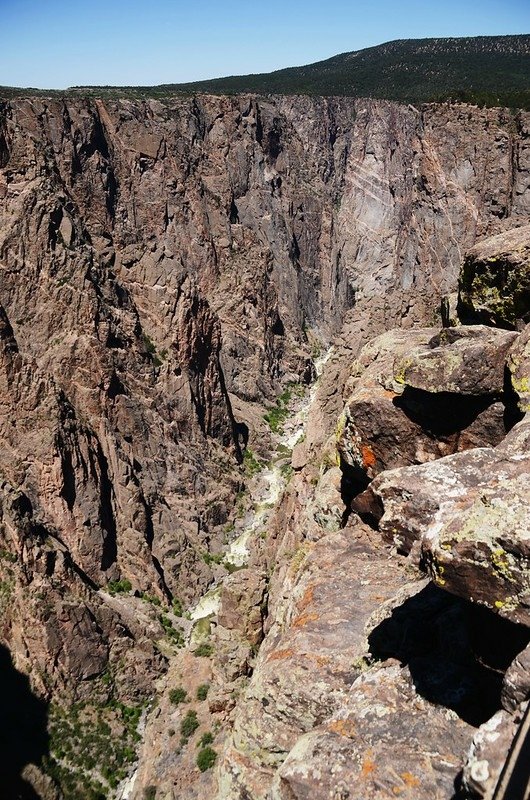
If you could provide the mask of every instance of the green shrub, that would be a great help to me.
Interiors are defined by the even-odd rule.
[[[298,395],[303,392],[302,387],[297,384],[289,384],[279,397],[277,398],[276,405],[268,409],[267,413],[264,415],[264,419],[268,424],[272,432],[279,434],[283,434],[283,424],[290,415],[289,405],[293,395],[293,392]]]
[[[256,457],[251,449],[247,448],[244,453],[244,463],[245,473],[250,477],[251,477],[259,473],[262,469],[263,465]]]
[[[144,789],[143,796],[143,800],[156,800],[156,787],[152,785],[150,785]]]
[[[112,595],[123,593],[127,593],[132,590],[132,586],[131,582],[127,579],[122,579],[120,580],[110,581],[108,585],[108,592]]]
[[[178,647],[182,647],[184,644],[184,638],[181,631],[174,627],[173,623],[167,615],[162,613],[158,616],[159,621],[162,626],[167,637],[171,643]]]
[[[197,757],[197,765],[202,773],[204,772],[212,767],[215,763],[217,758],[217,752],[210,747],[204,747],[199,753]]]
[[[180,730],[183,737],[187,740],[196,731],[199,726],[199,723],[197,719],[197,713],[191,710],[187,712],[186,716],[181,723]]]
[[[183,608],[182,604],[180,600],[176,598],[173,598],[172,605],[172,609],[174,614],[178,617],[182,617],[183,615]]]
[[[212,564],[210,563],[220,564],[223,558],[223,554],[213,554],[209,552],[205,552],[202,557],[203,557],[204,562],[208,565]]]
[[[206,732],[200,739],[198,743],[199,748],[200,747],[204,747],[210,744],[214,741],[214,737],[212,733],[210,732]]]
[[[197,691],[196,696],[198,700],[202,701],[206,700],[208,694],[209,688],[209,684],[201,684],[197,689]]]
[[[198,657],[209,657],[212,655],[213,651],[212,645],[205,643],[201,643],[193,652],[193,654]]]
[[[172,703],[176,705],[183,703],[187,700],[187,694],[186,690],[182,687],[177,687],[172,689],[169,694],[169,698]]]
[[[163,363],[161,359],[157,353],[155,345],[149,336],[145,332],[142,335],[144,346],[151,358],[153,363],[156,367],[160,367]],[[165,352],[167,355],[167,351],[162,351]]]
[[[161,606],[161,600],[157,597],[153,595],[151,595],[146,592],[142,592],[139,597],[146,602],[150,603],[156,606]]]

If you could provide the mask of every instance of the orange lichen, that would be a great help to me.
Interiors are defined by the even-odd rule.
[[[291,657],[295,654],[295,650],[290,649],[281,650],[273,651],[270,655],[267,660],[269,661],[280,660],[286,659]]]
[[[309,622],[314,621],[319,619],[319,615],[316,613],[308,613],[301,615],[295,619],[292,623],[292,628],[299,628],[304,627]]]
[[[364,469],[368,469],[374,466],[376,462],[376,457],[373,451],[369,445],[362,445],[361,448],[363,464]]]
[[[328,726],[329,731],[348,738],[353,739],[357,734],[356,727],[354,723],[350,720],[336,720],[331,722]]]
[[[414,775],[408,772],[403,772],[405,773],[401,773],[401,777],[407,786],[411,788],[415,788],[420,786],[420,780]]]
[[[361,777],[365,778],[372,774],[375,770],[375,763],[372,759],[372,751],[368,751],[365,756],[363,762],[361,772]]]
[[[315,586],[309,586],[306,590],[302,598],[298,604],[298,608],[301,613],[304,610],[313,602],[314,596],[314,592]]]

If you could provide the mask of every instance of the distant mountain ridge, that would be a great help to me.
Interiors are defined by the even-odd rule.
[[[344,53],[310,65],[279,70],[272,73],[222,78],[185,84],[166,85],[157,88],[179,92],[239,93],[250,92],[264,93],[367,96],[409,102],[423,102],[435,99],[468,94],[493,104],[507,100],[509,105],[516,100],[530,102],[530,34],[508,36],[398,40],[362,50]]]
[[[164,84],[152,87],[72,87],[66,94],[149,96],[167,96],[196,93],[223,94],[253,93],[260,94],[294,94],[363,96],[415,103],[449,99],[469,101],[484,105],[499,105],[530,108],[530,33],[521,35],[397,40],[361,50],[343,53],[309,65],[287,68],[268,73],[232,76],[180,84]],[[0,89],[0,95],[19,94],[29,90]]]

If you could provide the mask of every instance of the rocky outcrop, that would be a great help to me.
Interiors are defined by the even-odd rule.
[[[492,330],[478,326],[471,328],[457,328],[435,333],[433,329],[418,329],[408,332],[396,330],[382,334],[363,348],[352,370],[348,387],[354,387],[337,426],[337,445],[343,464],[353,470],[360,487],[364,476],[372,478],[381,471],[400,466],[419,464],[462,450],[500,443],[506,432],[504,392],[506,354],[517,334]]]
[[[528,322],[530,311],[530,226],[526,225],[482,241],[469,251],[464,262],[459,287],[459,313],[462,318],[514,329],[519,321]]]
[[[513,333],[486,328],[485,326],[471,326],[445,329],[428,342],[428,346],[409,350],[409,354],[394,366],[394,380],[412,389],[433,393],[446,393],[464,395],[472,397],[486,395],[500,396],[504,389],[506,356],[517,335]]]
[[[416,466],[407,466],[385,472],[375,479],[365,493],[354,499],[354,508],[376,520],[379,530],[402,551],[408,552],[415,546],[438,585],[476,602],[483,603],[515,622],[530,622],[526,609],[528,588],[526,534],[528,522],[524,497],[528,491],[528,453],[527,449],[528,423],[525,418],[495,447],[483,446]],[[511,360],[510,349],[518,349],[518,334],[495,331],[478,326],[452,329],[431,340],[429,349],[414,349],[406,359],[397,359],[397,379],[412,389],[437,393],[454,393],[460,386],[462,395],[471,397],[482,394],[504,399],[507,404],[511,403],[510,391],[503,393],[507,360]]]
[[[235,708],[233,733],[220,764],[218,797],[299,798],[339,796],[376,797],[382,792],[418,797],[452,798],[456,784],[460,796],[490,797],[499,777],[529,690],[526,647],[529,638],[527,529],[528,421],[519,415],[509,366],[522,361],[527,335],[477,325],[433,330],[393,331],[381,335],[361,349],[350,370],[346,406],[335,433],[342,474],[340,486],[329,440],[322,449],[318,478],[307,446],[279,518],[296,564],[290,572],[285,566],[270,584],[270,624],[243,701]],[[353,493],[353,515],[343,514],[337,533],[327,532],[327,517],[312,513],[315,506],[328,507],[328,484],[347,502]],[[432,581],[407,584],[415,567]],[[281,545],[275,551],[276,569],[287,555]],[[344,653],[352,671],[344,678],[342,668]],[[377,531],[364,528],[355,511]]]

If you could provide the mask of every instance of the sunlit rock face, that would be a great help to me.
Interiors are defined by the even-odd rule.
[[[492,363],[492,381],[472,392],[478,410],[454,406],[474,422],[430,435],[429,421],[439,413],[435,401],[417,417],[418,392],[434,395],[438,390],[424,369],[440,348],[461,354],[451,378],[458,383],[473,341],[432,343],[437,330],[388,340],[377,367],[352,389],[346,426],[327,470],[315,460],[319,447],[334,430],[355,356],[365,368],[372,357],[357,346],[392,328],[432,327],[441,296],[456,291],[462,255],[478,241],[526,223],[530,210],[529,115],[461,106],[404,107],[384,101],[306,98],[204,97],[168,101],[22,100],[0,103],[0,549],[2,635],[17,668],[31,675],[32,689],[48,699],[79,699],[105,706],[113,697],[138,706],[176,655],[178,617],[168,610],[174,599],[187,608],[227,571],[209,556],[224,552],[249,475],[240,464],[247,444],[265,460],[276,442],[262,416],[285,384],[311,382],[317,350],[338,336],[334,358],[327,365],[293,464],[296,474],[269,525],[275,539],[249,555],[256,572],[228,582],[222,601],[223,662],[219,680],[250,678],[262,636],[264,653],[272,653],[279,620],[299,618],[285,601],[306,552],[296,548],[325,537],[323,561],[342,552],[353,573],[368,544],[351,549],[340,533],[349,513],[343,499],[353,491],[339,466],[360,470],[366,482],[388,468],[420,463],[476,446],[495,447],[504,435],[503,391],[497,363]],[[359,627],[372,599],[345,626],[338,674],[322,663],[322,695],[304,686],[306,641],[318,639],[320,615],[334,628],[333,605],[341,603],[340,593],[323,594],[315,617],[301,625],[285,686],[295,681],[300,705],[280,745],[272,745],[275,732],[244,726],[244,707],[216,712],[243,742],[264,735],[273,754],[260,755],[249,785],[265,770],[259,791],[273,785],[272,766],[279,766],[297,737],[338,711],[338,699],[358,670],[348,674],[346,659],[364,657]],[[523,333],[507,360],[520,410],[526,401]],[[388,354],[396,348],[406,358],[414,337],[416,365],[400,371]],[[262,680],[274,682],[282,659],[273,657]],[[499,331],[489,337],[507,348],[516,333]],[[55,797],[49,780],[33,776],[44,797]],[[135,792],[159,780],[147,771]],[[476,359],[490,360],[493,344],[486,344]],[[400,428],[373,426],[388,415]],[[358,592],[345,571],[343,592]],[[374,390],[375,373],[391,383]],[[335,638],[324,639],[331,662]],[[196,797],[214,796],[206,782]],[[245,640],[232,648],[234,631]],[[229,768],[218,780],[227,787]]]

